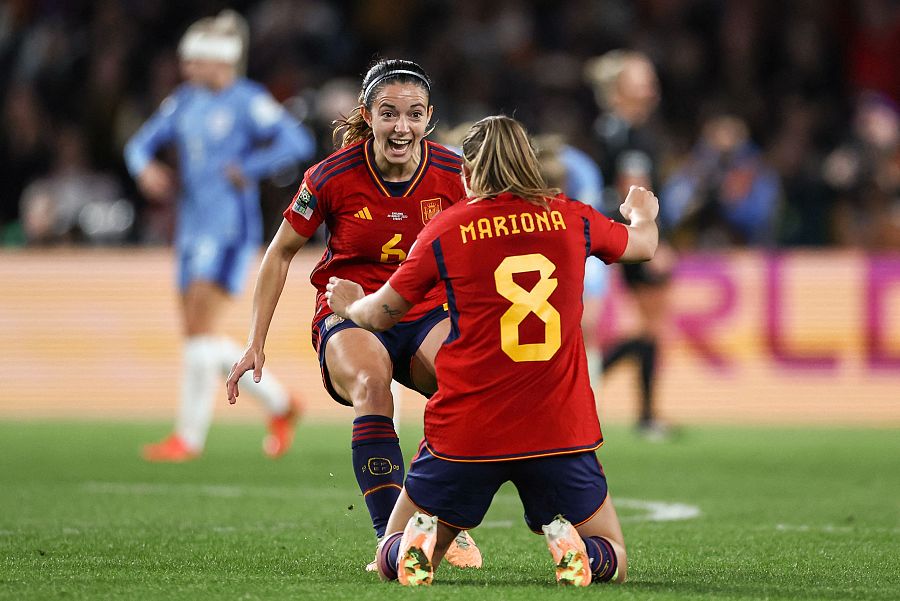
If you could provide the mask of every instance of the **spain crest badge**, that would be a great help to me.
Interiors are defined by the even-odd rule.
[[[435,198],[421,201],[420,200],[422,223],[426,224],[442,210],[442,205],[441,198]]]

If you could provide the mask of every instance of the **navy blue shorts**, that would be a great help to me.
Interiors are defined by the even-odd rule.
[[[392,378],[408,388],[430,398],[431,394],[417,389],[412,382],[410,371],[412,359],[426,337],[435,326],[449,316],[444,306],[438,306],[414,321],[402,322],[383,332],[374,333],[388,352],[393,365]],[[313,345],[317,352],[324,385],[331,397],[340,404],[352,406],[351,402],[339,396],[332,386],[325,359],[325,351],[329,338],[341,330],[360,327],[353,322],[332,314],[323,318],[314,324],[312,332]]]
[[[503,483],[510,481],[516,486],[523,505],[525,522],[532,531],[540,534],[542,525],[550,524],[557,515],[562,515],[576,526],[588,521],[601,508],[607,497],[607,483],[602,467],[593,451],[571,454],[493,462],[461,462],[445,460],[434,456],[423,443],[411,465],[405,481],[406,492],[415,505],[428,514],[437,516],[441,522],[455,528],[470,529],[480,525],[495,494]]]

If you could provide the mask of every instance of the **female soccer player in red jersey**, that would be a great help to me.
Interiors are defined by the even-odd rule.
[[[436,359],[438,390],[429,400],[425,414],[425,438],[411,466],[377,556],[381,576],[409,585],[430,584],[434,569],[458,531],[479,525],[500,485],[511,480],[518,489],[529,528],[546,534],[560,583],[582,585],[595,581],[625,581],[627,564],[622,531],[595,451],[603,440],[589,382],[581,327],[584,266],[588,254],[608,262],[649,260],[658,244],[656,196],[642,188],[633,188],[619,209],[629,225],[614,222],[583,203],[571,201],[546,187],[524,128],[508,117],[489,117],[473,125],[463,144],[464,172],[470,199],[445,210],[424,229],[408,259],[378,292],[365,296],[362,286],[333,277],[326,295],[335,313],[375,332],[391,328],[437,284],[446,287],[451,330]]]
[[[419,232],[433,217],[466,195],[460,178],[461,158],[439,144],[425,140],[433,108],[430,102],[431,79],[417,63],[401,60],[381,60],[371,67],[363,79],[358,108],[339,124],[336,134],[343,129],[342,148],[308,170],[262,262],[256,285],[248,348],[233,368],[226,383],[229,402],[237,401],[239,376],[252,369],[257,382],[263,369],[265,339],[293,257],[324,221],[329,231],[326,252],[311,274],[311,281],[318,291],[312,338],[320,360],[324,385],[335,401],[353,407],[355,416],[352,439],[353,469],[371,515],[376,534],[380,538],[402,486],[404,463],[393,421],[392,378],[428,396],[435,391],[434,356],[449,331],[443,286],[434,286],[391,332],[376,335],[332,313],[325,300],[325,286],[332,275],[359,281],[367,292],[374,292],[391,276],[408,253]],[[459,566],[481,567],[481,556],[466,534],[454,547]]]

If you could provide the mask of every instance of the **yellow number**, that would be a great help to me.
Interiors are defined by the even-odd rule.
[[[386,243],[382,247],[382,252],[380,261],[386,263],[398,263],[404,260],[407,256],[406,252],[399,248],[394,247],[401,242],[402,237],[401,233],[397,233]]]
[[[555,270],[556,266],[541,253],[506,257],[494,272],[496,291],[513,304],[500,319],[502,350],[515,362],[548,360],[561,348],[561,322],[560,313],[547,301],[558,285],[557,279],[549,277]],[[544,342],[523,344],[519,343],[519,326],[529,313],[534,313],[545,325],[545,335]],[[513,275],[531,271],[538,271],[541,277],[531,291],[526,290],[513,281]]]

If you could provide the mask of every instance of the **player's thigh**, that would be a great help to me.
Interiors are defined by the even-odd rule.
[[[599,510],[588,520],[578,525],[577,529],[582,536],[601,536],[619,545],[624,549],[624,538],[619,519],[617,515],[611,495],[607,494],[606,498]]]
[[[352,327],[339,331],[329,338],[325,350],[325,361],[331,384],[339,395],[357,405],[361,398],[367,394],[367,390],[389,395],[392,370],[392,362],[390,356],[379,339],[372,333],[361,328]]]
[[[181,301],[184,332],[188,336],[194,336],[214,333],[220,328],[223,317],[231,297],[218,283],[205,280],[193,280],[183,292]]]
[[[589,521],[601,508],[607,496],[607,483],[601,467],[593,451],[578,453],[525,459],[511,462],[514,469],[512,480],[517,489],[525,511],[526,523],[532,531],[538,533],[558,515],[562,515],[576,526]]]
[[[436,373],[434,364],[437,353],[450,333],[450,318],[445,318],[433,326],[417,349],[410,363],[410,375],[412,382],[418,390],[428,393],[434,393],[437,389]]]

